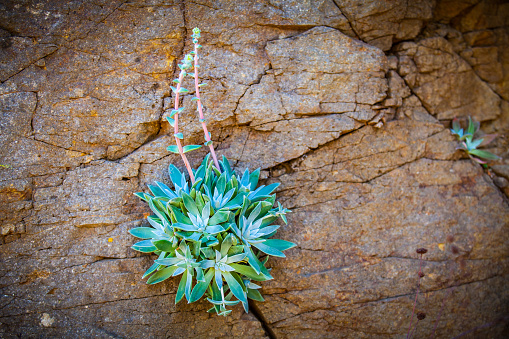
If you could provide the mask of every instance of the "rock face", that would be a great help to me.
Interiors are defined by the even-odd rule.
[[[275,338],[402,338],[417,323],[412,337],[448,338],[468,333],[471,337],[508,337],[509,177],[509,5],[497,0],[348,1],[328,0],[296,1],[153,1],[122,2],[8,1],[0,5],[0,191],[0,337],[120,338],[208,338],[212,337]],[[132,195],[156,180],[167,180],[167,165],[183,166],[179,157],[165,151],[173,142],[165,119],[174,105],[169,83],[175,76],[177,63],[190,48],[189,31],[198,25],[202,31],[201,75],[209,85],[202,92],[207,119],[218,154],[227,156],[239,170],[260,167],[266,183],[279,182],[278,200],[293,211],[280,236],[299,245],[283,259],[270,258],[274,280],[263,282],[264,303],[254,303],[248,315],[238,306],[228,318],[207,315],[207,303],[173,304],[177,286],[173,279],[150,287],[140,278],[153,259],[130,249],[135,240],[126,231],[142,224],[150,209]],[[455,149],[458,144],[447,129],[453,117],[480,120],[483,132],[499,134],[490,150],[503,158],[484,171]],[[201,143],[202,133],[191,110],[181,115],[185,143]],[[189,154],[193,167],[202,160],[205,150]],[[417,247],[429,250],[420,262]],[[416,312],[426,312],[426,318],[417,322]],[[418,285],[419,266],[424,274]]]

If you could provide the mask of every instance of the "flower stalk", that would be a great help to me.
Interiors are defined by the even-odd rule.
[[[184,153],[183,148],[180,141],[178,128],[179,106],[179,95],[181,88],[181,84],[183,80],[186,73],[184,69],[181,69],[179,76],[179,83],[177,83],[175,98],[174,109],[176,112],[173,117],[174,121],[174,135],[176,144],[178,148],[179,153],[181,156],[191,180],[194,185],[195,180],[193,172],[188,160]]]
[[[209,147],[211,155],[213,159],[214,164],[219,171],[221,171],[213,145],[212,141],[205,122],[206,121],[203,114],[203,107],[201,103],[200,93],[199,88],[206,84],[199,84],[198,68],[199,68],[198,62],[199,58],[198,53],[198,49],[202,46],[198,44],[198,39],[200,36],[200,31],[198,28],[194,28],[192,38],[193,36],[194,50],[194,77],[195,87],[197,106],[199,114],[199,120],[201,123],[204,133],[204,137],[206,141],[205,145]]]

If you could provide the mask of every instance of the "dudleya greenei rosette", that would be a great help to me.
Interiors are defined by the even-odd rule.
[[[182,275],[175,298],[177,304],[184,296],[189,304],[204,297],[214,306],[208,311],[226,315],[232,311],[226,308],[240,302],[248,312],[248,299],[263,301],[258,285],[253,281],[265,281],[273,278],[265,265],[270,256],[285,257],[283,251],[296,246],[291,242],[273,238],[280,226],[274,224],[279,217],[287,224],[286,213],[291,212],[277,203],[274,192],[279,183],[258,186],[260,168],[252,172],[246,169],[241,176],[234,171],[225,157],[218,161],[205,122],[199,89],[204,86],[198,82],[198,41],[201,31],[195,27],[193,34],[194,51],[186,55],[179,67],[180,71],[179,78],[174,80],[178,87],[171,87],[175,95],[175,106],[168,120],[173,127],[176,145],[168,147],[169,151],[180,154],[185,165],[189,179],[173,163],[168,167],[173,189],[160,181],[148,186],[151,193],[135,193],[138,197],[147,203],[154,214],[146,218],[151,227],[140,227],[129,230],[131,234],[143,240],[133,244],[132,249],[145,253],[157,254],[154,264],[142,276],[148,278],[147,284],[155,284],[174,276]],[[186,76],[194,77],[195,95],[192,100],[196,102],[199,119],[205,135],[205,145],[211,150],[196,170],[192,169],[184,153],[200,148],[201,145],[182,146],[183,135],[178,129],[178,117],[185,107],[179,107],[179,96],[190,92],[181,85]],[[192,67],[194,72],[188,72]]]

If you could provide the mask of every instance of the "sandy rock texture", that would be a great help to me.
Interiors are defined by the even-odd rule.
[[[0,337],[5,338],[268,338],[403,338],[414,321],[413,337],[451,338],[456,336],[501,338],[509,336],[509,39],[509,4],[501,0],[475,0],[357,1],[343,0],[275,1],[223,0],[43,1],[8,1],[0,3],[0,166],[0,247]],[[297,244],[284,259],[270,258],[274,280],[263,282],[264,303],[254,303],[248,315],[238,306],[229,318],[206,314],[207,303],[173,304],[177,286],[174,279],[150,287],[140,278],[153,259],[129,248],[136,240],[126,231],[144,224],[150,209],[133,195],[155,180],[168,180],[168,164],[184,167],[179,157],[165,151],[173,142],[166,118],[174,105],[170,85],[177,72],[177,63],[191,47],[191,28],[198,26],[202,31],[201,77],[209,84],[202,91],[205,114],[219,155],[226,155],[238,170],[261,167],[264,183],[280,182],[277,199],[293,211],[279,236]],[[499,134],[489,150],[503,157],[485,170],[456,150],[457,143],[448,130],[452,117],[466,119],[469,115],[481,123],[482,132]],[[186,144],[201,143],[203,134],[192,109],[181,115]],[[425,319],[418,321],[412,313],[417,290],[419,265],[423,272],[415,312],[425,312]],[[206,151],[196,151],[188,156],[195,167]],[[421,263],[416,248],[428,249]],[[188,96],[183,106],[192,105]]]

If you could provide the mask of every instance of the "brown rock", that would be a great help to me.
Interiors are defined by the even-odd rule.
[[[499,321],[509,313],[507,278],[509,208],[506,197],[506,158],[490,165],[495,184],[480,167],[455,149],[457,142],[445,127],[453,115],[471,116],[482,122],[483,132],[499,134],[490,150],[507,158],[508,117],[506,5],[498,1],[458,0],[424,1],[207,1],[120,1],[94,2],[81,1],[8,2],[0,4],[0,166],[0,200],[0,337],[111,338],[199,338],[222,337],[253,338],[361,338],[406,336],[410,324],[419,271],[417,248],[426,248],[416,312],[426,312],[413,337],[451,338],[477,327],[474,336],[500,338],[509,336]],[[219,155],[227,155],[236,169],[261,167],[263,183],[280,182],[277,200],[293,210],[277,237],[295,242],[299,246],[287,252],[287,259],[269,258],[275,280],[261,283],[266,303],[255,303],[258,311],[247,314],[238,305],[227,318],[207,314],[208,302],[174,304],[178,280],[170,279],[161,284],[147,285],[141,277],[154,259],[129,249],[136,240],[127,231],[143,224],[149,208],[133,195],[155,180],[168,181],[168,164],[184,168],[180,157],[165,150],[174,142],[170,126],[165,120],[175,104],[169,86],[176,75],[176,64],[190,48],[189,33],[194,26],[202,28],[200,76],[208,85],[201,91],[207,122]],[[185,144],[204,142],[190,95],[183,97],[180,124]],[[202,160],[206,149],[187,153],[194,169]],[[183,86],[194,92],[190,78]]]
[[[385,51],[391,48],[393,41],[408,40],[415,38],[420,32],[425,22],[432,18],[433,1],[423,0],[413,1],[409,2],[400,0],[387,2],[382,2],[375,0],[366,1],[359,3],[355,1],[348,0],[346,1],[336,2],[346,16],[350,20],[354,30],[362,40],[380,48]]]
[[[427,110],[438,119],[450,119],[461,116],[470,116],[477,121],[482,121],[494,119],[500,115],[500,99],[475,73],[466,62],[457,55],[448,41],[439,37],[423,39],[418,44],[412,43],[401,44],[397,50],[400,57],[400,73],[412,90],[419,98]],[[439,92],[443,95],[435,95]]]

